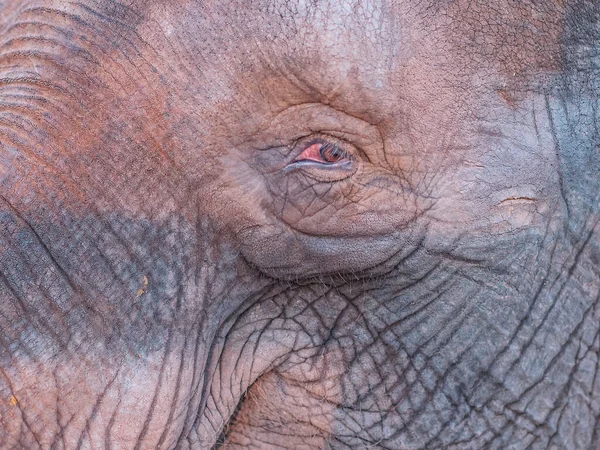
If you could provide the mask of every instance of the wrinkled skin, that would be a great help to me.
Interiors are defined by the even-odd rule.
[[[211,448],[572,449],[600,448],[600,226],[599,7],[596,2],[430,1],[148,1],[144,2],[13,0],[0,3],[0,448],[5,449],[207,449]],[[331,160],[320,160],[326,144],[335,149]]]

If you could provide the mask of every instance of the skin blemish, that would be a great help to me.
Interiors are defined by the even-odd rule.
[[[534,197],[524,196],[508,196],[501,201],[498,205],[501,209],[501,216],[511,228],[517,228],[530,226],[535,222],[535,218],[545,206],[539,203],[538,199]]]
[[[147,292],[148,282],[148,278],[149,277],[145,276],[143,278],[143,285],[137,292],[137,297],[139,297]]]
[[[506,90],[504,89],[500,89],[496,91],[500,97],[509,107],[514,108],[517,106],[517,102],[514,96]]]
[[[472,167],[480,168],[484,168],[485,166],[479,163],[478,163],[471,161],[467,160],[466,159],[465,164]]]
[[[523,197],[511,196],[501,201],[499,204],[500,205],[507,203],[511,203],[516,202],[520,203],[523,202],[523,203],[536,202],[537,200],[536,198],[530,197]]]

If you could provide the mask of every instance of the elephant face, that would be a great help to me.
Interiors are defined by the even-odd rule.
[[[480,2],[360,1],[138,2],[38,0],[0,4],[0,197],[2,220],[0,257],[0,440],[5,448],[209,449],[214,448],[592,448],[599,443],[600,252],[598,227],[600,194],[598,28],[599,7],[592,2]]]

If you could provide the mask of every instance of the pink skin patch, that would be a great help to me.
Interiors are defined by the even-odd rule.
[[[313,161],[321,163],[325,162],[321,154],[321,149],[324,144],[318,143],[314,143],[316,144],[311,145],[302,152],[295,161]]]

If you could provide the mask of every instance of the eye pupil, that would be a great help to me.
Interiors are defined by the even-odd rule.
[[[336,146],[332,144],[325,144],[321,146],[320,153],[323,160],[329,163],[333,163],[337,162],[346,157],[346,152]]]

